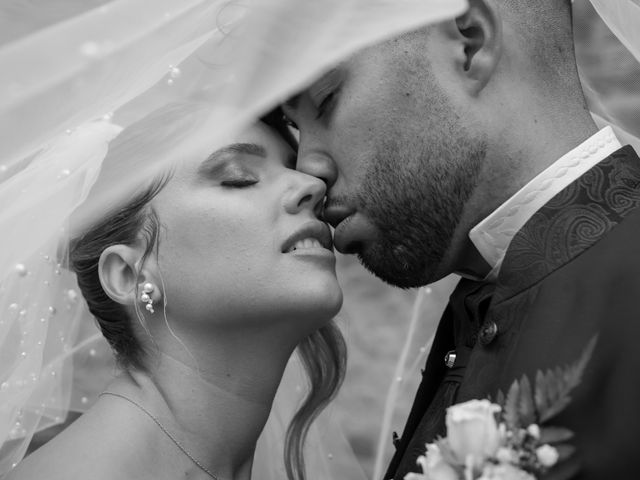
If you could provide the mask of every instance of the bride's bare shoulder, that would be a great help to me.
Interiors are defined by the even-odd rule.
[[[83,480],[90,478],[97,480],[120,478],[146,478],[145,472],[140,476],[130,476],[134,471],[142,469],[145,464],[153,464],[153,460],[146,448],[141,448],[142,442],[133,423],[136,419],[127,417],[126,413],[91,409],[58,435],[28,456],[6,476],[3,480],[31,480],[35,478],[46,478],[50,480]]]

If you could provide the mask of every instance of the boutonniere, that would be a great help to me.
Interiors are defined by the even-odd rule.
[[[473,400],[452,406],[446,412],[447,436],[426,445],[426,455],[418,458],[423,474],[407,473],[404,480],[536,480],[559,461],[559,446],[573,437],[572,432],[561,427],[540,427],[564,410],[571,401],[571,393],[579,384],[596,344],[597,338],[593,338],[589,343],[576,363],[569,366],[537,373],[534,384],[525,376],[513,383],[506,394],[499,392],[494,402],[487,400]],[[569,445],[562,445],[563,456],[569,456],[572,450]]]

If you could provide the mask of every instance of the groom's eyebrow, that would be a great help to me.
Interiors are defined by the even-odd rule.
[[[215,175],[223,172],[229,162],[234,160],[239,155],[251,155],[263,158],[268,158],[268,153],[264,146],[253,143],[234,143],[223,147],[213,152],[202,162],[198,168],[198,173],[211,175]]]
[[[339,74],[341,73],[340,65],[339,65],[323,73],[320,78],[313,82],[306,90],[308,92],[312,92],[316,86],[323,86],[329,81],[335,78]],[[285,111],[289,109],[294,111],[298,108],[303,92],[302,92],[291,97],[282,104],[282,106]]]

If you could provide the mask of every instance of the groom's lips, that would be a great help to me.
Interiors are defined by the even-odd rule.
[[[331,206],[326,208],[322,218],[335,228],[334,235],[334,245],[337,250],[342,253],[349,254],[358,253],[363,247],[365,242],[374,238],[376,232],[372,224],[363,216],[356,211],[344,206]]]
[[[356,211],[344,205],[336,204],[331,201],[332,200],[327,200],[322,216],[324,221],[330,224],[332,227],[337,228],[339,224],[355,212]]]

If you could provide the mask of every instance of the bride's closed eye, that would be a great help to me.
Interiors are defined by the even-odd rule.
[[[245,179],[240,179],[224,180],[220,183],[223,187],[238,188],[245,188],[254,185],[258,183],[258,179],[251,179],[247,178]]]
[[[234,188],[245,188],[257,184],[259,180],[259,176],[250,166],[250,160],[257,158],[263,159],[267,157],[267,153],[264,147],[260,145],[248,143],[236,143],[224,147],[214,152],[205,160],[200,165],[197,172],[198,176],[203,179],[213,180],[223,187]]]
[[[204,178],[213,181],[214,184],[230,188],[245,188],[257,184],[260,178],[259,173],[255,168],[251,168],[251,165],[244,165],[244,163],[249,163],[247,159],[243,159],[242,156],[232,158],[226,159],[204,171]]]

